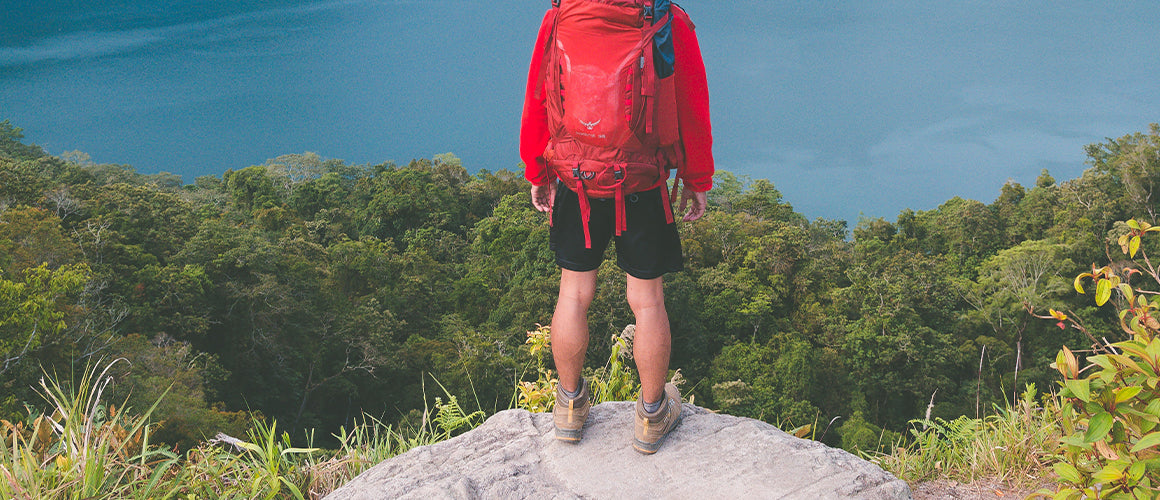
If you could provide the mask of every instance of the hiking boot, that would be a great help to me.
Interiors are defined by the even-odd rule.
[[[553,411],[556,439],[575,443],[581,441],[583,428],[591,407],[589,390],[587,381],[582,379],[580,391],[576,398],[570,399],[564,394],[562,386],[558,385],[556,393],[556,400]]]
[[[658,450],[664,439],[678,424],[681,417],[682,405],[680,392],[673,384],[667,383],[664,388],[664,398],[660,408],[654,413],[650,414],[645,412],[643,400],[639,398],[636,404],[635,427],[633,446],[639,452],[645,454],[653,454]]]

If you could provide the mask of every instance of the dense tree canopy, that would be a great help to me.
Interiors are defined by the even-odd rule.
[[[393,421],[422,406],[426,375],[488,412],[509,407],[515,380],[535,376],[521,347],[527,331],[550,321],[559,272],[549,251],[547,219],[532,209],[522,176],[509,171],[471,173],[450,153],[406,164],[354,165],[309,153],[288,155],[186,184],[169,174],[141,175],[128,166],[95,164],[79,151],[55,157],[22,142],[20,129],[0,123],[0,417],[38,402],[29,389],[41,369],[69,371],[97,358],[126,357],[121,391],[140,406],[173,384],[157,415],[167,422],[162,437],[179,444],[236,424],[238,411],[258,411],[297,432],[312,428],[325,435],[364,412]],[[698,404],[785,425],[837,420],[850,426],[825,438],[832,443],[889,429],[897,431],[931,407],[934,416],[971,415],[1012,394],[1026,381],[1050,386],[1048,364],[1061,344],[1083,344],[1075,333],[1029,316],[1029,311],[1070,310],[1089,323],[1116,321],[1080,305],[1068,279],[1097,258],[1116,221],[1134,217],[1154,222],[1160,182],[1160,127],[1135,134],[1088,147],[1091,168],[1079,178],[1058,182],[1045,170],[1033,187],[1007,182],[991,204],[956,197],[929,211],[904,210],[895,221],[863,219],[850,231],[844,221],[805,220],[770,183],[719,172],[706,218],[681,226],[687,271],[664,278],[674,337],[673,368],[680,368]],[[609,251],[592,311],[590,365],[599,367],[609,355],[608,339],[633,320],[624,298],[623,276]]]

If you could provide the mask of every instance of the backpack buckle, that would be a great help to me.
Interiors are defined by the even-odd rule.
[[[575,179],[582,180],[592,180],[595,176],[595,172],[582,172],[578,165],[572,169],[572,173]]]
[[[620,169],[616,169],[614,172],[614,179],[616,180],[620,180],[624,179],[625,173],[624,175],[624,171]]]
[[[654,18],[654,6],[652,2],[650,2],[644,6],[644,16],[646,21],[652,22]]]
[[[552,4],[554,8],[558,8],[560,4],[560,0],[552,0]]]

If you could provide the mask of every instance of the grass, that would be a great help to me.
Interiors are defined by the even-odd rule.
[[[150,442],[148,419],[152,409],[137,417],[100,401],[111,379],[109,365],[102,370],[91,369],[74,385],[60,385],[50,376],[41,382],[42,395],[51,406],[52,414],[30,414],[25,422],[0,421],[0,498],[26,499],[153,498],[258,498],[319,499],[374,465],[416,447],[443,441],[457,432],[480,425],[485,414],[464,412],[455,397],[435,398],[434,408],[426,408],[416,429],[398,429],[366,414],[353,427],[339,429],[337,450],[292,446],[288,433],[278,431],[277,423],[255,419],[244,439],[220,434],[181,456]],[[1048,474],[1059,437],[1060,408],[1054,394],[1040,398],[1032,385],[1020,399],[981,419],[912,420],[911,439],[893,445],[891,454],[869,453],[863,456],[909,483],[945,478],[967,483],[982,479],[997,480],[1018,488],[1037,488]],[[604,375],[602,382],[624,378]]]
[[[937,418],[932,421],[923,419],[912,421],[911,435],[914,439],[904,445],[896,444],[891,454],[871,454],[868,458],[896,476],[910,483],[941,479],[948,479],[968,483],[981,479],[995,480],[1023,489],[1039,487],[1049,474],[1059,436],[1060,408],[1054,395],[1045,395],[1040,401],[1034,385],[1030,385],[1017,403],[995,408],[995,413],[979,419],[963,417],[949,421]]]
[[[278,431],[276,423],[255,418],[244,440],[221,434],[180,456],[149,441],[148,411],[138,417],[101,402],[104,391],[112,379],[109,373],[114,361],[101,370],[91,369],[74,385],[61,385],[51,377],[41,381],[42,395],[52,408],[52,414],[30,414],[25,422],[0,421],[0,499],[183,498],[273,498],[319,499],[375,464],[416,447],[445,440],[460,430],[481,424],[483,412],[466,414],[452,395],[447,402],[435,397],[434,409],[425,409],[421,424],[415,429],[397,429],[368,415],[350,429],[342,428],[336,436],[340,444],[336,450],[292,446],[288,433]]]

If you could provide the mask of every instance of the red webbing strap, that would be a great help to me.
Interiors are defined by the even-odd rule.
[[[652,135],[654,126],[654,107],[657,96],[657,78],[654,60],[654,51],[652,47],[652,41],[657,32],[664,26],[664,22],[657,22],[644,31],[646,43],[644,47],[641,63],[641,95],[644,100],[645,133]]]
[[[555,189],[549,188],[551,194],[549,202],[549,209],[548,213],[549,217],[549,227],[554,227],[553,217],[554,215],[554,206],[555,202],[554,198],[558,193],[556,190],[560,189],[558,185],[555,184],[556,181],[551,181],[555,187]]]
[[[644,50],[644,59],[641,71],[641,94],[644,104],[645,134],[653,134],[654,118],[654,106],[656,98],[656,75],[655,73],[653,51],[650,46]]]
[[[627,230],[625,201],[623,184],[617,186],[615,191],[616,213],[616,230],[615,234],[619,236],[625,231]]]
[[[615,235],[620,236],[627,228],[624,185],[628,177],[628,165],[625,163],[615,163],[606,166],[605,171],[612,168],[614,177],[618,182],[613,186],[616,205],[616,228]]]
[[[591,208],[584,184],[583,179],[577,178],[577,190],[585,239],[585,249],[592,249],[591,240],[591,236],[589,227],[591,215]]]
[[[556,34],[559,16],[558,11],[553,13],[552,27],[540,59],[541,63],[538,72],[537,80],[538,84],[535,89],[534,96],[537,100],[541,98],[543,90],[547,82],[546,79],[549,66],[554,66],[553,48],[556,42]],[[558,9],[558,1],[553,1],[553,9]]]
[[[676,196],[677,188],[681,180],[677,178],[674,183],[672,196],[670,196],[669,190],[663,187],[661,188],[662,198],[666,219],[666,224],[674,224],[674,219],[671,200]]]

